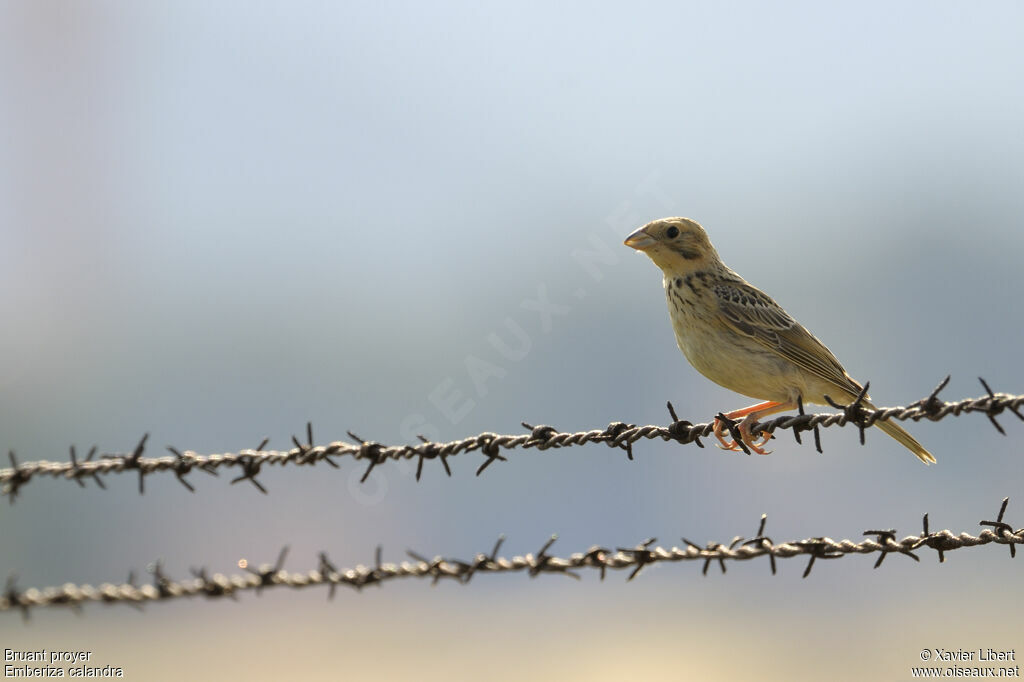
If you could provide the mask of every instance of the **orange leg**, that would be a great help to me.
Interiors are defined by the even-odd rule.
[[[762,417],[784,411],[796,408],[798,404],[791,402],[780,402],[768,401],[745,408],[726,413],[725,416],[733,420],[744,417],[738,426],[742,441],[751,451],[764,455],[771,453],[760,446],[764,445],[772,438],[771,434],[763,434],[762,440],[756,441],[750,432],[751,425]],[[725,438],[725,426],[717,418],[714,423],[714,434],[721,444],[720,448],[734,451],[742,449],[735,440]]]

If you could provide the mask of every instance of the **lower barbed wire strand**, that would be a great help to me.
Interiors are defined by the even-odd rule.
[[[1010,499],[1004,497],[995,521],[981,521],[979,525],[992,527],[981,530],[977,536],[945,530],[928,532],[928,514],[924,515],[921,534],[896,539],[896,529],[868,530],[863,534],[877,536],[859,541],[845,539],[836,542],[827,536],[777,543],[764,536],[766,516],[762,515],[756,538],[735,537],[729,544],[709,543],[703,548],[683,538],[685,548],[653,546],[653,537],[632,548],[611,549],[595,546],[586,551],[560,557],[547,553],[558,536],[552,536],[537,553],[502,558],[497,554],[505,537],[501,537],[490,554],[479,554],[468,560],[439,557],[429,560],[411,551],[406,553],[415,560],[385,564],[378,546],[374,565],[338,570],[321,551],[319,567],[303,572],[289,572],[283,567],[289,549],[284,547],[274,565],[265,564],[236,575],[210,574],[204,569],[192,569],[194,578],[177,581],[167,576],[159,561],[150,567],[153,583],[138,586],[132,577],[122,584],[80,585],[68,583],[58,587],[18,589],[16,577],[10,577],[0,597],[0,612],[19,611],[27,618],[33,609],[48,607],[78,607],[91,602],[134,605],[193,597],[236,597],[238,593],[282,587],[299,588],[327,585],[332,599],[337,585],[360,588],[406,578],[450,579],[465,584],[478,573],[527,573],[531,576],[556,573],[578,578],[577,570],[598,570],[603,580],[607,570],[633,569],[627,580],[632,580],[644,567],[661,562],[702,561],[705,576],[712,562],[718,562],[722,573],[726,573],[726,561],[746,561],[768,556],[775,574],[775,560],[809,556],[809,561],[803,575],[807,577],[816,559],[837,559],[851,554],[878,554],[877,569],[888,554],[903,554],[918,562],[916,551],[935,550],[941,563],[947,551],[990,544],[1008,545],[1013,558],[1016,544],[1024,543],[1024,528],[1014,529],[1003,519]]]

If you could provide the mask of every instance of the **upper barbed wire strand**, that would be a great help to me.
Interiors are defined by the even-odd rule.
[[[365,440],[349,432],[354,443],[335,441],[323,446],[313,444],[312,424],[307,424],[305,444],[293,435],[294,447],[288,450],[264,450],[266,439],[256,448],[229,453],[203,455],[167,446],[172,456],[142,457],[149,434],[144,435],[131,454],[102,454],[96,459],[97,447],[92,447],[84,460],[79,460],[74,445],[70,450],[71,459],[67,462],[38,461],[19,463],[13,451],[8,453],[12,467],[0,469],[0,494],[7,495],[12,503],[23,487],[39,476],[62,477],[82,485],[90,478],[103,488],[102,476],[137,471],[140,493],[144,491],[145,476],[159,472],[172,472],[185,487],[194,492],[194,487],[184,477],[195,469],[217,476],[217,469],[236,467],[243,473],[230,482],[248,481],[265,494],[267,490],[256,478],[264,465],[307,464],[325,463],[336,468],[335,456],[370,461],[360,481],[365,481],[375,466],[388,460],[419,459],[415,478],[420,479],[424,460],[440,459],[446,472],[451,475],[447,458],[480,450],[486,459],[477,469],[477,476],[497,460],[507,460],[501,451],[532,448],[544,450],[598,443],[625,450],[631,460],[633,443],[647,438],[703,445],[699,440],[712,434],[713,422],[695,424],[678,418],[671,404],[667,404],[673,422],[666,426],[639,426],[622,422],[611,422],[606,428],[575,432],[561,432],[551,426],[523,423],[529,434],[502,435],[489,432],[448,442],[433,442],[422,438],[418,444],[395,446]],[[804,414],[786,415],[752,425],[752,433],[791,430],[799,443],[801,432],[813,430],[817,452],[822,452],[819,428],[855,424],[860,430],[860,441],[864,444],[864,430],[879,421],[893,420],[934,421],[976,412],[985,413],[996,429],[1006,435],[995,417],[1008,409],[1024,422],[1020,409],[1024,402],[1024,396],[993,392],[985,380],[980,379],[988,395],[951,402],[940,400],[937,394],[950,382],[948,376],[926,397],[907,406],[867,409],[857,400],[848,405],[832,404],[840,413]],[[736,423],[719,414],[729,431],[737,431]]]

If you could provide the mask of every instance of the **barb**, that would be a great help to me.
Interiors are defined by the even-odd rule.
[[[268,491],[257,479],[264,465],[310,465],[325,463],[338,469],[334,456],[369,462],[361,480],[365,481],[375,467],[389,460],[417,459],[416,480],[421,478],[424,461],[439,459],[447,475],[452,475],[447,458],[478,451],[486,457],[475,473],[479,475],[496,461],[508,461],[502,451],[521,449],[551,450],[599,442],[625,451],[629,459],[633,459],[633,445],[640,440],[659,439],[704,447],[700,439],[713,433],[713,423],[696,424],[678,418],[672,404],[667,403],[672,422],[666,426],[641,426],[614,421],[603,429],[563,433],[551,426],[522,423],[528,434],[501,435],[489,432],[445,443],[432,442],[420,436],[420,444],[395,446],[364,440],[351,432],[347,433],[355,444],[339,441],[315,446],[311,423],[306,426],[306,443],[293,436],[294,447],[288,450],[263,450],[269,441],[265,438],[257,448],[231,453],[204,455],[167,446],[172,456],[142,458],[149,434],[145,434],[130,454],[104,454],[94,460],[97,448],[91,448],[85,460],[78,460],[72,445],[70,462],[41,461],[20,463],[10,451],[11,468],[0,469],[0,494],[7,495],[12,503],[24,486],[42,475],[74,481],[80,485],[91,478],[103,489],[102,477],[137,470],[140,493],[144,492],[144,476],[171,471],[191,493],[196,489],[184,478],[195,469],[217,476],[219,468],[236,468],[242,471],[231,483],[248,482],[264,494]],[[801,400],[799,413],[754,424],[751,429],[754,434],[791,430],[798,444],[802,431],[814,431],[816,451],[821,452],[820,428],[855,424],[860,430],[860,441],[864,444],[864,430],[882,420],[935,420],[982,412],[1002,434],[1006,433],[995,417],[1008,409],[1024,422],[1024,396],[993,392],[982,378],[987,395],[953,402],[940,401],[938,394],[950,382],[948,376],[928,396],[908,406],[867,409],[861,404],[862,396],[847,406],[829,400],[841,413],[805,414]]]
[[[432,585],[447,578],[466,585],[477,574],[525,572],[533,578],[541,574],[560,574],[579,579],[581,570],[596,569],[604,580],[607,570],[632,570],[626,580],[633,580],[646,566],[667,562],[703,562],[702,574],[706,575],[712,562],[717,562],[724,575],[727,561],[744,561],[768,556],[773,576],[776,572],[776,560],[806,556],[810,557],[802,576],[807,577],[817,559],[837,559],[852,554],[879,554],[873,568],[878,569],[887,555],[898,552],[920,562],[916,552],[931,548],[943,563],[947,551],[996,543],[1009,546],[1013,558],[1016,544],[1024,543],[1024,528],[1014,530],[1004,519],[1009,499],[1004,497],[996,521],[982,520],[979,525],[993,527],[982,530],[977,536],[945,530],[929,533],[928,514],[924,515],[922,533],[897,539],[895,529],[863,531],[875,538],[835,541],[828,537],[776,543],[764,534],[767,516],[762,515],[755,537],[748,539],[737,536],[728,544],[712,542],[703,547],[683,538],[685,548],[653,546],[656,540],[651,537],[632,548],[611,549],[597,546],[562,558],[548,553],[558,536],[550,536],[537,553],[505,558],[497,555],[505,539],[501,536],[490,554],[478,554],[470,560],[436,557],[430,560],[410,550],[406,552],[413,561],[384,563],[381,546],[377,548],[374,565],[338,570],[324,551],[320,553],[317,568],[303,572],[288,572],[284,567],[289,547],[283,548],[273,565],[265,564],[253,569],[244,561],[238,563],[246,572],[229,576],[217,573],[211,577],[205,569],[192,569],[193,579],[176,581],[167,576],[159,561],[150,566],[153,584],[138,586],[130,573],[127,582],[118,585],[106,583],[98,586],[66,584],[62,586],[20,590],[12,574],[0,599],[0,612],[19,611],[27,618],[33,608],[65,606],[77,609],[87,602],[120,603],[140,607],[148,603],[201,596],[209,598],[236,597],[240,592],[253,591],[260,595],[264,590],[281,587],[300,588],[328,585],[328,599],[333,598],[339,585],[358,589],[404,578],[430,578]]]

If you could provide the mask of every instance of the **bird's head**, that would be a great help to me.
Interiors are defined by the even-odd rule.
[[[718,256],[702,226],[694,220],[680,217],[671,217],[653,221],[636,230],[625,239],[624,244],[644,253],[665,272],[684,273],[704,269],[709,265],[718,260]]]

